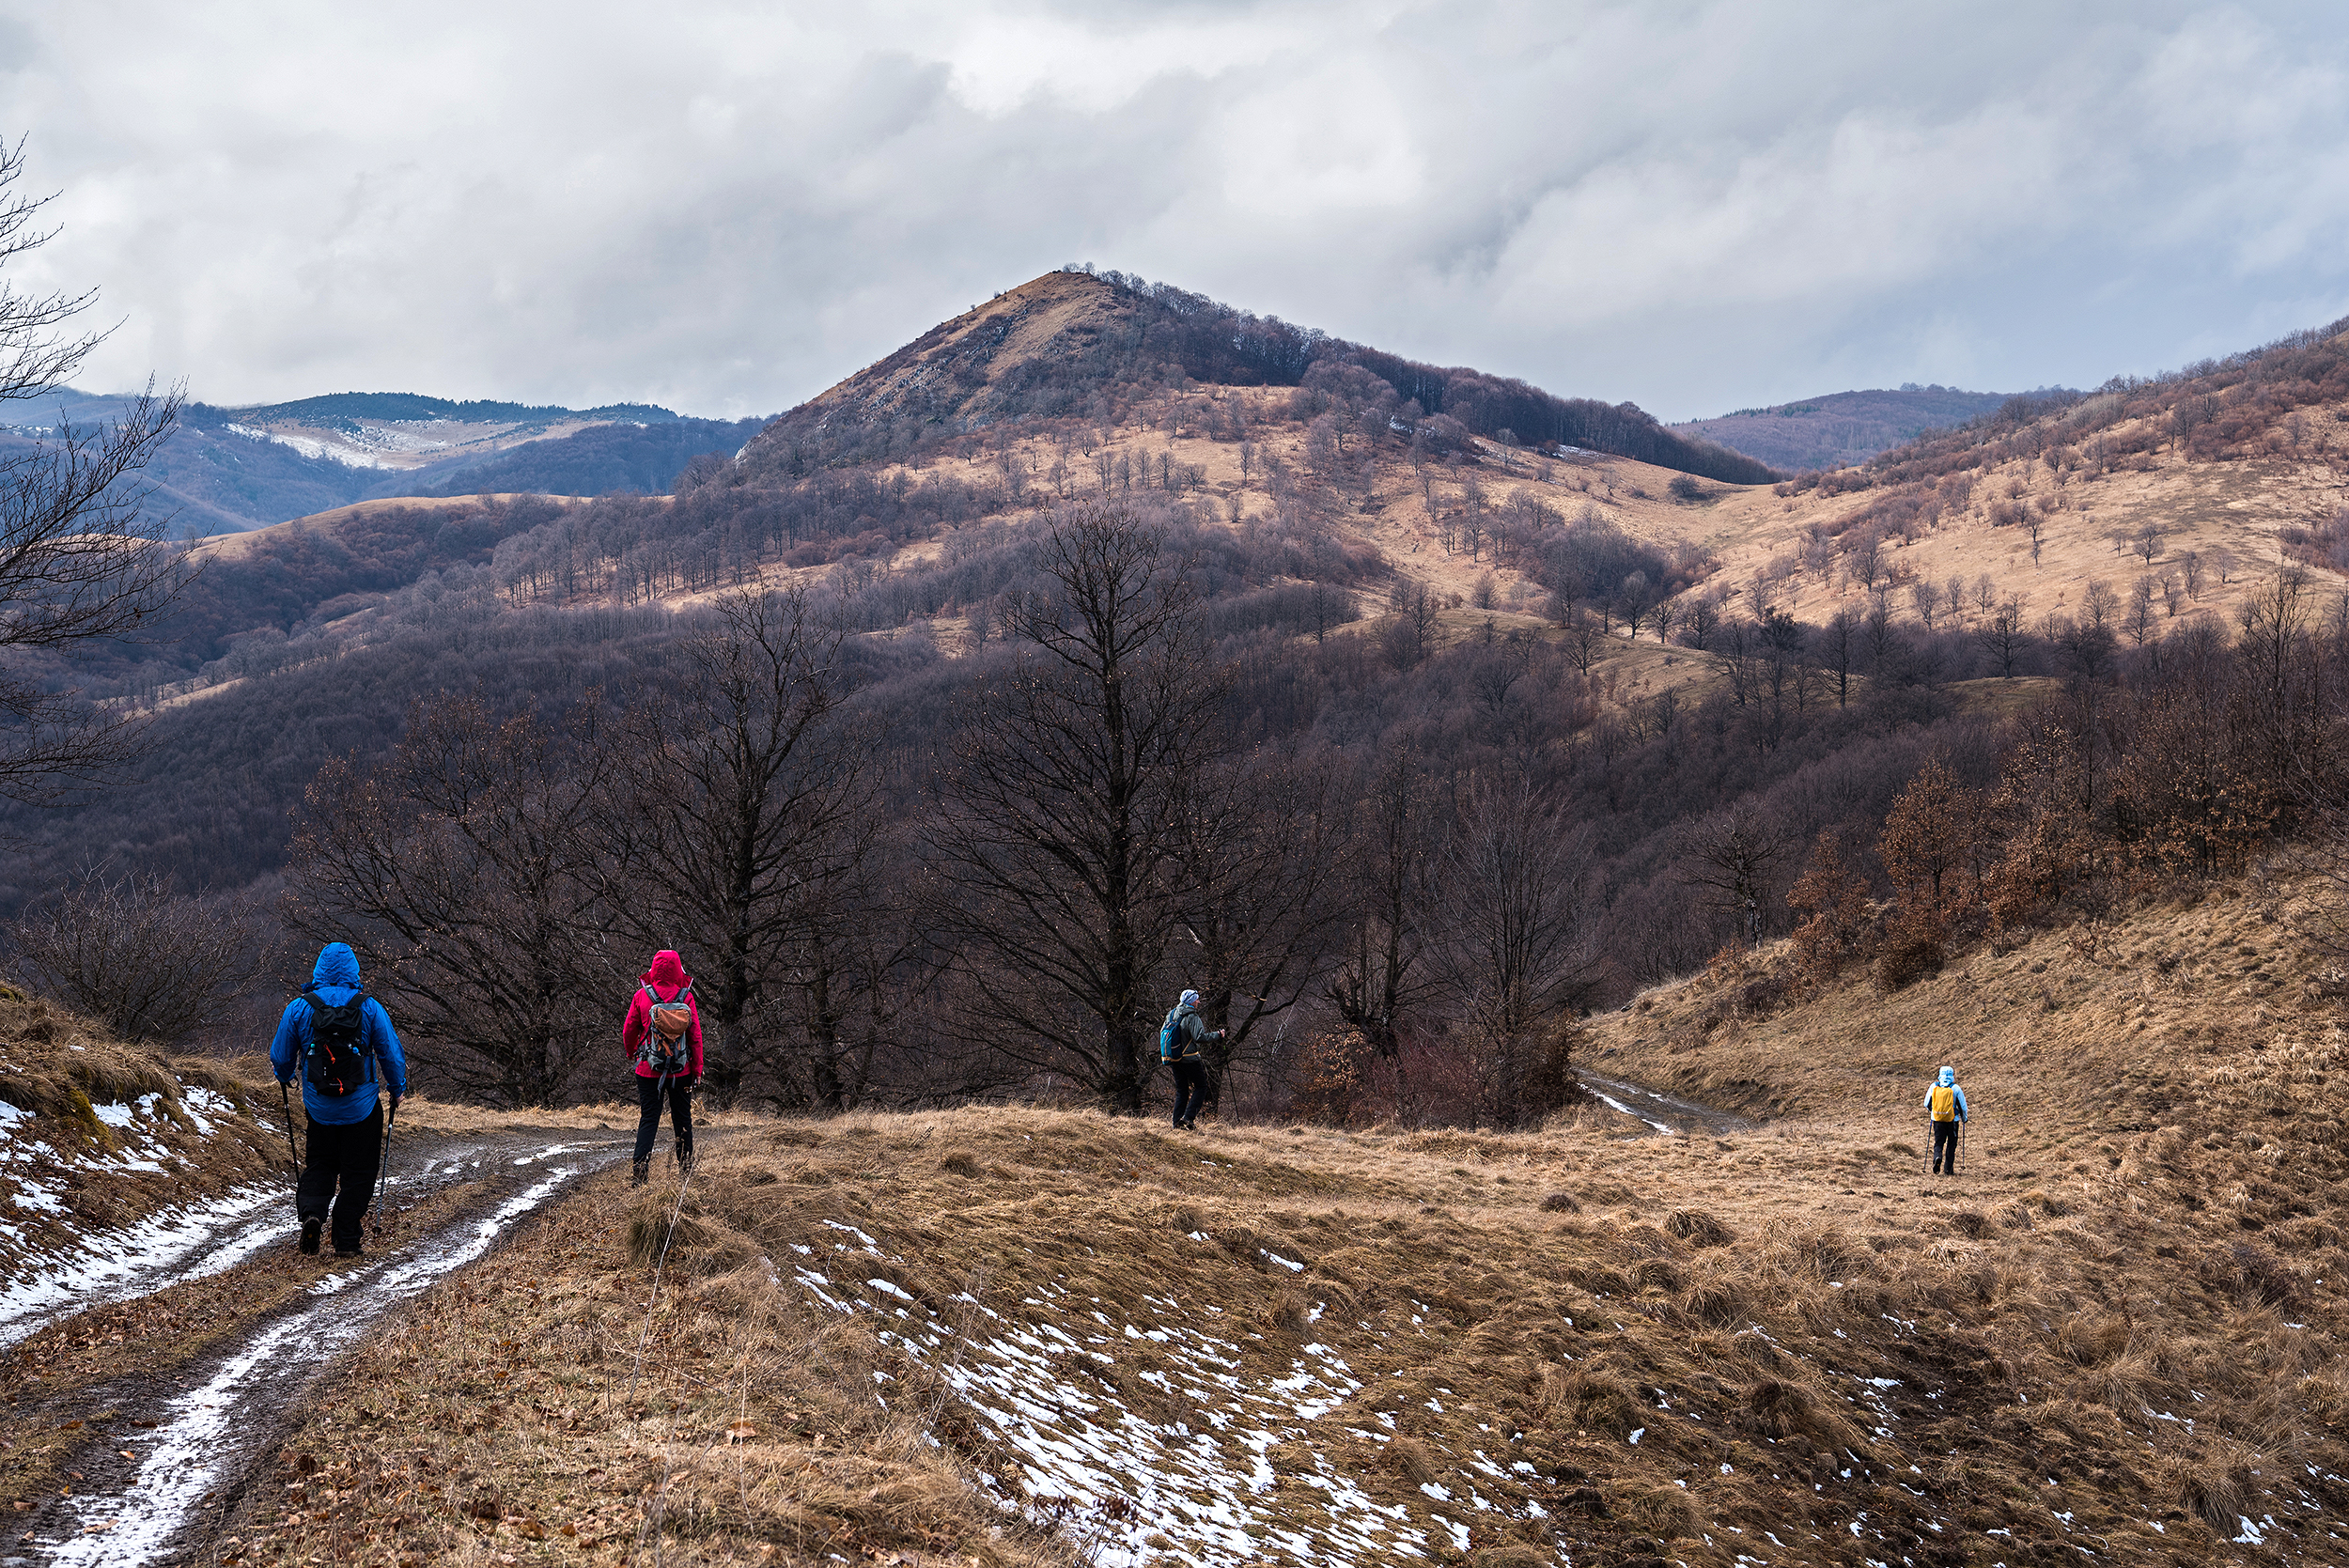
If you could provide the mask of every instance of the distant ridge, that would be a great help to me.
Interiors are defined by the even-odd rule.
[[[653,423],[677,421],[680,415],[654,405],[622,404],[578,410],[553,405],[529,405],[495,400],[453,400],[412,394],[347,392],[269,405],[237,406],[221,410],[244,419],[263,421],[282,420],[356,428],[359,421],[446,422],[468,424],[550,424],[583,421]]]
[[[1673,433],[1708,440],[1793,474],[1854,465],[1932,430],[1953,427],[1999,408],[2009,395],[1909,383],[1896,390],[1876,389],[1842,392],[1675,425]]]

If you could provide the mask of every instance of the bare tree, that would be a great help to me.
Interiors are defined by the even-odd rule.
[[[1678,617],[1684,642],[1700,651],[1704,651],[1708,639],[1720,624],[1719,603],[1710,594],[1694,593],[1684,597]]]
[[[1901,635],[1893,622],[1888,594],[1878,593],[1873,597],[1870,607],[1861,623],[1863,643],[1868,654],[1868,666],[1871,676],[1880,676],[1889,660],[1901,642]]]
[[[1571,1074],[1572,1012],[1592,988],[1597,951],[1590,893],[1591,832],[1570,823],[1524,779],[1473,780],[1464,793],[1438,875],[1440,982],[1468,1040],[1484,1114],[1503,1126],[1531,1121],[1577,1098],[1580,1089]]]
[[[274,922],[249,899],[236,896],[199,898],[176,895],[158,875],[110,877],[103,868],[90,868],[81,881],[3,928],[10,945],[38,988],[78,1012],[102,1020],[127,1041],[174,1046],[203,1030],[268,976],[276,943]]]
[[[136,749],[139,730],[127,709],[105,709],[27,672],[8,651],[66,651],[98,640],[132,640],[169,605],[188,579],[183,557],[163,542],[168,519],[148,511],[151,490],[125,481],[149,460],[176,425],[180,395],[156,396],[151,385],[115,424],[84,430],[59,421],[54,435],[0,457],[0,796],[34,803],[56,803],[107,780]],[[105,334],[56,335],[94,302],[95,293],[24,295],[0,282],[0,403],[29,399],[67,382]],[[23,144],[0,144],[0,269],[44,245],[56,232],[33,226],[51,197],[28,197],[15,189],[24,168]]]
[[[1800,838],[1788,823],[1768,815],[1751,801],[1744,801],[1688,825],[1680,834],[1679,850],[1684,883],[1707,891],[1707,902],[1740,924],[1741,934],[1750,939],[1758,931],[1758,923],[1775,911],[1774,882],[1778,866]]]
[[[1430,653],[1441,604],[1424,582],[1404,580],[1397,582],[1391,595],[1392,616],[1380,632],[1380,650],[1388,661],[1400,672],[1416,668]]]
[[[1026,660],[975,691],[952,751],[935,837],[939,923],[958,940],[958,969],[991,1008],[995,1048],[1036,1069],[1069,1073],[1114,1110],[1137,1110],[1148,1071],[1141,1047],[1158,1015],[1152,1002],[1178,922],[1188,830],[1184,771],[1214,767],[1212,718],[1228,676],[1207,662],[1193,596],[1159,531],[1124,506],[1079,506],[1054,519],[1038,563],[1054,586],[1020,610],[1014,629],[1030,646]]]
[[[1999,673],[2003,677],[2013,677],[2018,659],[2028,641],[2023,613],[2017,600],[2009,598],[1998,607],[1974,632],[1975,639],[1999,664]]]
[[[1187,768],[1181,776],[1186,831],[1176,942],[1171,958],[1184,983],[1201,991],[1204,1016],[1225,1037],[1207,1044],[1211,1100],[1220,1094],[1221,1074],[1263,1029],[1296,1004],[1324,973],[1324,963],[1345,908],[1340,885],[1347,835],[1329,767],[1276,755],[1218,767]]]
[[[688,641],[683,673],[630,696],[614,726],[615,785],[599,815],[605,863],[620,882],[613,899],[642,946],[677,949],[693,970],[706,1035],[706,1075],[713,1095],[731,1099],[750,1069],[763,1065],[783,1081],[807,1084],[816,1104],[837,1109],[845,1093],[832,1066],[841,1048],[827,1008],[801,1014],[802,1029],[780,1028],[779,1003],[808,987],[826,936],[841,937],[835,923],[866,907],[856,889],[881,822],[874,807],[875,774],[866,735],[842,714],[841,632],[817,622],[803,593],[744,593],[720,601],[708,625]],[[843,972],[827,963],[820,973],[837,979]]]
[[[2141,575],[2134,582],[2123,623],[2123,629],[2132,639],[2135,645],[2141,649],[2153,633],[2155,618],[2154,608],[2155,585],[2150,577]]]
[[[317,940],[348,940],[364,957],[369,986],[446,1048],[434,1065],[464,1088],[510,1106],[550,1105],[561,1096],[592,1040],[605,1039],[630,969],[614,948],[601,857],[589,823],[609,774],[591,706],[557,730],[526,712],[501,721],[480,699],[445,697],[412,704],[406,736],[382,765],[365,774],[339,758],[319,770],[297,820],[289,873],[288,924]]]
[[[1607,637],[1602,621],[1585,612],[1577,612],[1567,629],[1566,643],[1569,656],[1579,672],[1587,676],[1600,658],[1607,644]]]
[[[2119,598],[2103,579],[2090,582],[2082,600],[2082,620],[2085,625],[2101,631],[2107,630],[2119,604]]]
[[[1822,641],[1824,666],[1833,681],[1838,706],[1847,706],[1849,681],[1861,626],[1861,617],[1847,608],[1838,610],[1827,624]]]
[[[1324,993],[1346,1021],[1360,1032],[1379,1056],[1395,1061],[1406,1017],[1426,998],[1434,977],[1427,959],[1429,912],[1434,899],[1435,799],[1408,754],[1396,754],[1380,766],[1358,808],[1359,819],[1351,855],[1350,918]]]

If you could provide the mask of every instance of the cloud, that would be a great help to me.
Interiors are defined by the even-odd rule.
[[[154,370],[214,402],[260,401],[353,388],[584,403],[646,397],[712,415],[776,411],[949,315],[1066,259],[1092,259],[1426,358],[1476,365],[1680,418],[1835,388],[1921,380],[2008,389],[2147,370],[2349,312],[2349,48],[2329,8],[1772,5],[882,4],[377,8],[355,12],[287,5],[47,7],[0,0],[0,97],[66,231],[10,274],[21,287],[102,286],[104,313],[125,321],[84,382],[127,386]]]

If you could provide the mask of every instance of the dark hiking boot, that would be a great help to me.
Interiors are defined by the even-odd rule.
[[[305,1219],[301,1223],[300,1252],[304,1255],[318,1255],[320,1250],[320,1238],[323,1221],[316,1219]]]
[[[638,1158],[633,1161],[630,1186],[641,1187],[648,1183],[649,1158]]]
[[[360,1259],[365,1255],[362,1245],[355,1242],[347,1247],[338,1244],[334,1250],[334,1256],[339,1260]]]

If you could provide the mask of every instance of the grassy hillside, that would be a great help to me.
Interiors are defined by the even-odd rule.
[[[995,1109],[739,1126],[690,1184],[633,1197],[614,1180],[557,1211],[489,1272],[445,1287],[410,1327],[386,1336],[286,1452],[288,1482],[335,1503],[302,1529],[255,1504],[236,1529],[248,1561],[288,1561],[336,1540],[424,1558],[510,1552],[517,1560],[1034,1562],[1072,1552],[1127,1564],[1417,1561],[1525,1564],[2330,1560],[2348,1495],[2342,1236],[2330,1214],[2342,1180],[2340,1027],[2287,929],[2289,897],[2234,886],[2063,939],[2048,937],[1886,999],[1859,977],[1761,1017],[1750,975],[1719,974],[1661,990],[1601,1022],[1595,1062],[1735,1099],[1756,1119],[1719,1137],[1655,1136],[1636,1118],[1586,1110],[1532,1135],[1226,1126],[1201,1136],[1050,1109]],[[1981,1113],[1960,1175],[1928,1183],[1919,1167],[1923,1076],[1943,1057],[1958,1063]]]

